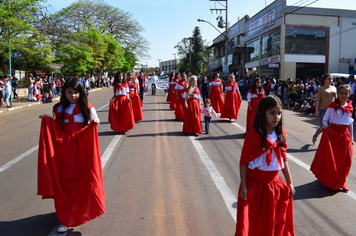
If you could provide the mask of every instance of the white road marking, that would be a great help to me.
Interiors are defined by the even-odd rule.
[[[105,151],[101,157],[102,167],[103,169],[107,162],[110,158],[114,150],[114,149],[118,143],[122,135],[115,135],[114,137],[109,144],[105,150]]]
[[[287,153],[287,159],[292,161],[306,170],[311,173],[313,173],[310,170],[310,166],[292,155]],[[348,196],[354,200],[356,200],[356,193],[352,191],[348,191],[347,193],[347,197]],[[245,128],[237,124],[238,123],[233,123],[233,125],[234,125],[240,129],[240,130],[245,131]]]
[[[204,150],[202,146],[196,138],[192,137],[190,137],[191,140],[195,148],[199,155],[201,160],[204,164],[208,171],[215,185],[220,192],[221,196],[222,196],[226,206],[232,217],[235,221],[236,223],[236,218],[237,210],[232,206],[236,204],[237,198],[232,192],[229,188],[224,180],[224,179],[217,169],[213,162]]]
[[[38,145],[37,145],[33,147],[24,153],[13,159],[2,166],[0,168],[0,173],[11,167],[13,165],[24,158],[36,151],[38,149]]]

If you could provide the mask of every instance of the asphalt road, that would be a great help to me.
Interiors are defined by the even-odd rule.
[[[144,99],[143,115],[144,119],[124,135],[115,134],[110,128],[108,121],[108,102],[112,95],[112,89],[104,89],[90,93],[89,101],[96,107],[101,123],[98,127],[106,196],[106,214],[88,223],[70,230],[66,235],[105,236],[136,236],[167,235],[218,236],[233,235],[235,230],[236,198],[239,182],[239,157],[243,142],[247,102],[243,101],[238,121],[232,123],[213,117],[209,135],[203,134],[196,138],[182,133],[182,122],[175,121],[173,112],[165,101],[164,91],[158,91],[158,96],[151,96],[148,92]],[[45,113],[50,114],[53,104],[44,104],[0,113],[0,235],[9,236],[32,236],[55,235],[55,227],[58,223],[54,208],[53,200],[42,200],[37,194],[37,154],[40,124],[39,115]],[[356,166],[352,166],[348,179],[349,193],[337,192],[328,189],[318,182],[308,169],[313,159],[317,146],[311,144],[311,139],[319,120],[295,111],[285,110],[283,114],[283,121],[288,137],[288,149],[289,163],[295,187],[297,192],[294,198],[294,218],[296,235],[315,236],[356,235]]]

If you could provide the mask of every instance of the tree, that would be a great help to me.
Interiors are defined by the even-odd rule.
[[[42,10],[40,4],[44,0],[9,0],[5,1],[0,1],[0,14],[1,18],[0,23],[0,66],[4,63],[8,63],[9,39],[11,40],[11,46],[14,64],[19,69],[33,69],[33,67],[43,67],[51,61],[51,51],[48,39],[47,37],[36,30],[33,26],[37,13]]]
[[[191,66],[191,70],[192,74],[201,74],[209,61],[209,56],[211,52],[207,45],[204,45],[204,42],[201,36],[199,27],[195,27],[192,37],[188,38],[184,38],[174,47],[178,50],[178,54],[180,57],[180,62],[178,66],[180,72],[189,72],[189,63]]]

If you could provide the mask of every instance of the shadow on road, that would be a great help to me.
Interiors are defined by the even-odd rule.
[[[245,137],[245,134],[243,133],[239,134],[230,135],[218,136],[209,136],[204,134],[200,135],[201,136],[197,139],[200,141],[213,140],[227,140],[242,139],[242,141]]]
[[[148,133],[132,135],[127,135],[128,138],[143,137],[147,137],[164,136],[187,136],[189,135],[185,134],[181,131],[178,132],[174,131],[176,132],[172,132],[156,133]]]
[[[332,196],[341,191],[338,191],[332,190],[323,185],[320,181],[316,180],[315,181],[299,186],[295,187],[296,193],[294,197],[292,198],[295,200],[301,200],[315,198],[322,198]]]
[[[158,120],[158,119],[156,120],[142,120],[138,122],[140,123],[151,122],[155,123],[153,122],[181,122],[183,121],[178,121],[175,119],[162,119]]]
[[[295,149],[289,148],[287,150],[288,153],[300,153],[311,152],[316,150],[317,146],[308,144],[307,144],[303,146],[299,149]],[[315,147],[312,149],[310,149],[310,147]]]
[[[12,221],[0,221],[0,235],[17,236],[25,236],[23,235],[30,236],[47,236],[51,231],[58,221],[56,213],[49,213],[47,214],[39,215],[21,219]]]

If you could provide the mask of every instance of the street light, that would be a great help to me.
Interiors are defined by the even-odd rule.
[[[208,21],[203,20],[201,19],[197,19],[198,22],[204,22],[209,24],[213,27],[221,34],[222,34],[222,32],[216,28],[213,24]]]

